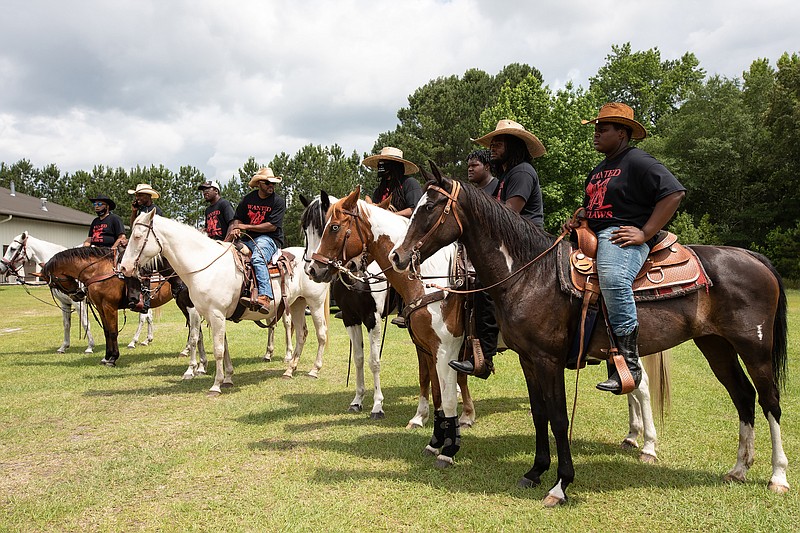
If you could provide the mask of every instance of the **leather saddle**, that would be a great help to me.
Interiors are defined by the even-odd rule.
[[[288,307],[286,280],[291,278],[294,273],[294,254],[282,249],[274,263],[268,263],[270,281],[277,279],[280,287],[280,301],[272,321],[266,325],[260,321],[254,321],[258,325],[265,328],[274,326]],[[244,275],[240,296],[245,296],[254,301],[258,298],[258,287],[256,277],[252,266],[250,250],[245,246],[234,242],[235,251],[234,256],[237,267]],[[244,305],[239,304],[234,313],[228,320],[239,322],[246,309]]]

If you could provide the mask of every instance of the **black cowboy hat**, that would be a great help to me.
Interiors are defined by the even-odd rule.
[[[88,199],[93,202],[96,201],[101,201],[105,203],[109,206],[109,211],[116,209],[116,203],[106,195],[101,193],[90,197]]]

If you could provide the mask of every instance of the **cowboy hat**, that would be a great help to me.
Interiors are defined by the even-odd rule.
[[[149,184],[141,183],[136,186],[135,190],[127,190],[128,194],[137,194],[141,193],[150,195],[154,200],[160,197],[159,193],[154,190]]]
[[[596,118],[589,120],[581,120],[582,124],[602,122],[610,122],[622,124],[632,129],[631,139],[638,140],[644,139],[648,135],[643,125],[634,119],[634,113],[631,107],[623,103],[614,102],[608,103],[602,106]]]
[[[202,183],[197,187],[198,190],[202,190],[210,188],[216,188],[219,192],[221,189],[217,181],[213,180],[209,180]]]
[[[532,133],[525,130],[523,126],[516,122],[509,119],[503,119],[498,122],[495,130],[477,139],[472,139],[472,141],[489,148],[492,140],[495,136],[504,134],[514,136],[523,140],[532,158],[540,157],[546,153],[546,149],[540,140]]]
[[[249,181],[249,186],[252,188],[257,186],[258,182],[262,181],[266,181],[272,183],[279,183],[282,181],[282,177],[275,176],[271,168],[269,167],[261,167],[258,171]]]
[[[106,195],[101,193],[96,195],[87,197],[92,202],[98,201],[102,201],[108,205],[110,212],[116,208],[116,203],[110,198]]]
[[[363,160],[362,164],[371,168],[377,168],[378,161],[385,160],[394,161],[402,163],[404,167],[404,175],[411,175],[419,172],[419,168],[413,163],[403,158],[403,152],[397,148],[393,147],[385,147],[381,149],[380,153],[368,157]]]

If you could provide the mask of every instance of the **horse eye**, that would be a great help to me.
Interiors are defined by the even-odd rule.
[[[340,229],[340,225],[336,224],[332,224],[330,227],[331,231],[334,232],[338,232]]]

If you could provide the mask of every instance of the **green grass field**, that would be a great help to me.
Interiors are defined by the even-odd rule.
[[[94,354],[83,354],[86,344],[73,325],[73,344],[66,355],[55,354],[62,335],[60,311],[33,298],[21,287],[0,287],[0,391],[0,531],[393,531],[397,530],[542,531],[797,531],[800,527],[800,477],[796,474],[800,453],[800,341],[800,292],[790,290],[790,345],[787,387],[782,396],[782,428],[792,491],[783,497],[767,490],[771,449],[767,424],[757,407],[756,460],[745,484],[726,485],[720,478],[735,462],[738,433],[736,410],[697,349],[690,342],[672,350],[673,386],[672,408],[659,432],[659,464],[640,464],[636,452],[620,450],[619,443],[627,431],[626,399],[595,391],[594,384],[604,378],[604,369],[592,366],[581,374],[572,448],[576,471],[568,505],[552,510],[543,509],[540,502],[555,479],[555,459],[540,488],[516,489],[516,481],[533,463],[534,439],[523,378],[516,356],[509,351],[496,357],[497,374],[487,381],[471,381],[478,416],[476,427],[462,432],[462,448],[452,469],[434,470],[432,458],[421,455],[432,429],[410,431],[403,428],[415,410],[418,391],[415,352],[406,332],[390,325],[382,360],[386,418],[376,422],[368,418],[372,384],[361,415],[346,413],[354,392],[353,377],[348,387],[348,339],[341,322],[331,318],[331,340],[319,380],[306,377],[317,344],[312,333],[294,380],[281,379],[284,341],[277,340],[278,356],[270,363],[262,362],[267,333],[250,323],[228,324],[235,386],[216,399],[205,397],[213,377],[180,380],[189,360],[178,356],[187,332],[177,307],[169,303],[157,318],[155,343],[131,350],[124,347],[134,333],[136,316],[129,313],[121,336],[122,354],[116,369],[99,365],[104,345],[100,326],[92,324],[98,344]],[[575,372],[567,372],[567,392],[571,403]],[[44,287],[31,292],[46,301],[50,295]]]

